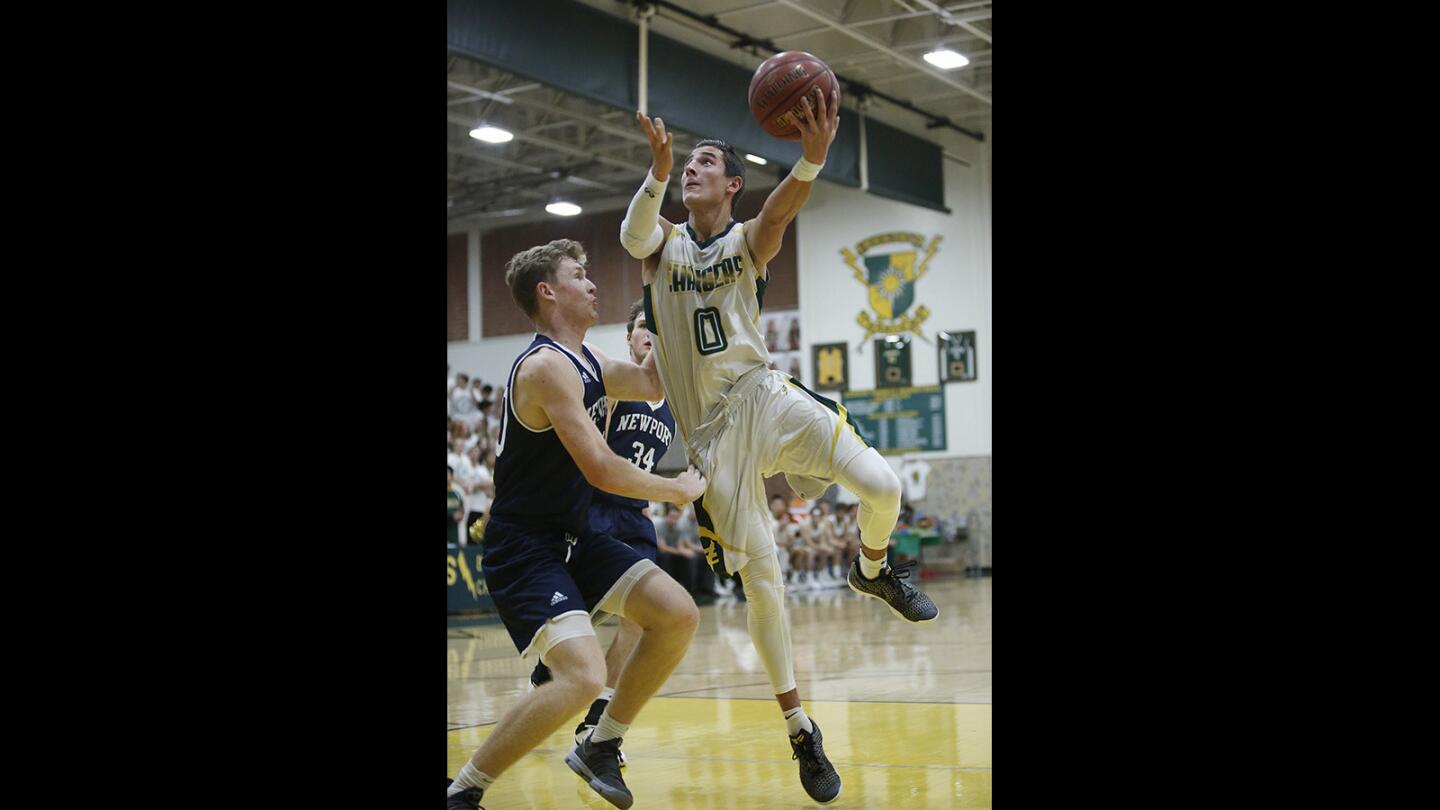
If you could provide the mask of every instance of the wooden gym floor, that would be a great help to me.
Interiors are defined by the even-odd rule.
[[[821,724],[826,752],[843,780],[842,794],[828,808],[991,808],[991,579],[951,577],[921,583],[941,611],[932,625],[911,625],[895,617],[884,605],[843,588],[794,593],[787,599],[798,686],[806,713]],[[800,786],[780,712],[747,632],[745,605],[737,602],[700,607],[701,624],[685,659],[640,714],[624,740],[628,764],[622,772],[638,808],[816,808]],[[524,690],[533,660],[522,662],[499,622],[450,622],[447,656],[448,702],[448,777],[455,774]],[[581,713],[498,779],[481,804],[486,808],[613,808],[569,770],[563,761]],[[597,630],[603,649],[614,635],[613,620]]]

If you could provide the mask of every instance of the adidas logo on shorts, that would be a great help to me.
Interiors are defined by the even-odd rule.
[[[560,602],[565,600],[567,597],[563,594],[559,592],[555,592],[550,601],[550,605],[554,605]]]

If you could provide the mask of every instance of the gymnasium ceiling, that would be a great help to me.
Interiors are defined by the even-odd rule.
[[[863,101],[866,116],[939,144],[951,158],[972,154],[976,140],[960,130],[989,135],[991,121],[991,3],[920,0],[660,0],[650,21],[651,31],[752,70],[773,52],[748,40],[769,43],[780,50],[804,50],[821,56],[842,80],[842,107],[854,111],[857,99],[845,80],[861,83],[873,91]],[[452,53],[447,58],[447,220],[452,232],[477,224],[484,228],[545,218],[544,204],[561,198],[581,204],[588,211],[622,207],[633,196],[641,168],[649,164],[649,148],[630,111],[617,110]],[[467,135],[480,119],[498,123],[516,134],[508,144],[485,144]],[[939,44],[971,60],[963,69],[940,70],[920,58]],[[632,3],[619,0],[579,0],[608,14],[635,19]],[[697,136],[677,131],[675,153],[682,154],[692,148]],[[765,188],[764,173],[757,173],[755,188]]]

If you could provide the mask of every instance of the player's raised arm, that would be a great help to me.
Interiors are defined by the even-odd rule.
[[[658,252],[670,230],[671,224],[659,216],[659,211],[673,166],[673,134],[666,130],[663,120],[658,117],[652,120],[637,111],[636,117],[649,142],[652,153],[652,166],[632,201],[621,224],[620,241],[631,256],[643,260]]]
[[[802,157],[792,170],[770,194],[758,216],[746,225],[745,239],[757,266],[764,267],[779,252],[785,230],[808,199],[814,179],[818,176],[838,130],[838,91],[832,91],[829,99],[817,88],[813,94],[805,97],[797,125],[801,133]]]

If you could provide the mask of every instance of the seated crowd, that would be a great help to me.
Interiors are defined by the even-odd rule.
[[[499,403],[503,402],[504,386],[495,387],[461,373],[447,380],[447,543],[460,546],[483,542],[484,517],[494,492],[495,448],[500,428]],[[769,501],[781,571],[791,592],[845,587],[850,562],[861,549],[856,504],[820,499],[812,501],[776,494]],[[738,576],[718,578],[707,563],[699,540],[693,505],[651,504],[649,513],[656,527],[658,564],[702,604],[726,597],[744,598]],[[899,525],[911,524],[913,511],[907,504],[902,510]]]

